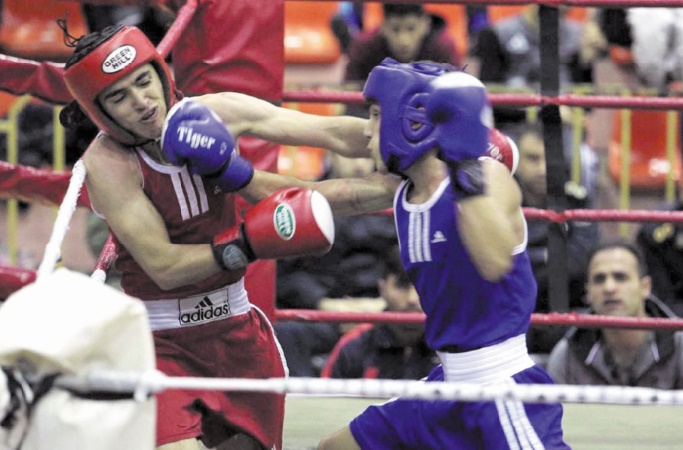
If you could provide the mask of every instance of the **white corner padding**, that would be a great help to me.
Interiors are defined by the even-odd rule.
[[[134,299],[111,287],[93,280],[89,276],[64,269],[60,269],[12,294],[0,308],[0,367],[29,369],[31,374],[39,376],[55,373],[75,375],[99,371],[145,372],[155,369],[154,348],[145,308],[141,301]],[[79,397],[57,387],[53,388],[35,404],[25,429],[21,450],[45,449],[150,450],[155,446],[156,401],[153,396],[141,402],[131,399],[102,400]],[[3,399],[6,405],[9,390],[6,376],[0,376],[0,423],[3,419]],[[13,434],[16,439],[17,431],[0,427],[0,450],[14,448],[6,442]]]

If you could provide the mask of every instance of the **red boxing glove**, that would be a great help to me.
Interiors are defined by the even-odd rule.
[[[219,265],[227,270],[241,270],[249,263],[257,259],[274,259],[291,256],[312,255],[323,255],[329,251],[334,241],[334,222],[330,206],[324,196],[316,191],[303,188],[287,188],[270,195],[248,211],[243,223],[214,237],[212,248],[214,256]]]
[[[513,176],[519,163],[519,152],[515,143],[507,136],[498,130],[491,127],[488,131],[488,145],[483,155],[476,159],[472,159],[454,162],[449,163],[451,181],[454,192],[454,199],[457,201],[474,196],[480,195],[485,192],[485,181],[483,177],[481,162],[481,158],[491,158],[500,162],[505,165]]]
[[[489,131],[489,143],[485,155],[497,160],[505,165],[513,176],[515,172],[516,172],[520,158],[518,149],[513,140],[506,135],[495,128],[491,128]]]

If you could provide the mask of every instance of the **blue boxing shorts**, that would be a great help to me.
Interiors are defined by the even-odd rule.
[[[506,400],[478,402],[431,400],[412,400],[399,398],[380,405],[370,406],[350,423],[350,429],[356,441],[362,449],[460,449],[484,450],[512,449],[557,450],[571,448],[563,440],[561,424],[563,411],[561,403],[545,404],[525,404],[516,400]],[[545,370],[536,365],[505,379],[503,383],[532,384],[553,384],[552,380]],[[439,364],[427,377],[426,382],[444,381],[443,367]]]

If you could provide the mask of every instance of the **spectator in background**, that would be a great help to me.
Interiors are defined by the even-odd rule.
[[[643,254],[652,279],[652,290],[655,295],[664,302],[679,316],[683,317],[683,224],[669,223],[647,223],[642,225],[637,235],[637,243]],[[679,180],[678,198],[675,202],[662,205],[660,209],[668,211],[683,211],[683,180]]]
[[[683,8],[628,8],[627,13],[627,22],[630,28],[630,35],[632,39],[631,49],[635,66],[640,79],[646,86],[657,88],[664,92],[672,90],[680,94],[683,77]]]
[[[519,88],[537,89],[541,79],[539,4],[526,6],[520,14],[509,17],[492,24],[479,32],[476,46],[473,50],[473,56],[478,58],[480,65],[479,77],[482,82],[501,84],[509,88]],[[559,70],[559,80],[562,85],[573,83],[592,83],[593,77],[592,71],[593,59],[585,60],[581,56],[596,58],[599,52],[590,52],[586,49],[603,44],[589,37],[594,34],[583,36],[584,28],[581,22],[565,18],[567,7],[560,7],[560,20],[558,32],[560,65]],[[523,109],[497,108],[494,111],[497,123],[522,121],[526,117]],[[586,31],[594,31],[593,26]]]
[[[101,31],[105,28],[110,26],[125,25],[135,26],[141,29],[154,45],[158,45],[163,38],[174,19],[173,15],[168,8],[159,5],[155,6],[145,7],[140,6],[98,5],[83,3],[82,9],[90,31]]]
[[[277,264],[277,307],[289,309],[322,309],[335,304],[334,299],[355,298],[375,298],[379,297],[378,281],[383,275],[385,254],[398,242],[391,215],[335,216],[335,244],[327,254],[321,257],[299,257],[279,260]],[[291,376],[319,376],[322,358],[332,350],[342,334],[338,324],[329,323],[291,322],[280,321],[273,324],[286,358]],[[335,154],[328,154],[329,168],[324,178],[357,178],[374,171],[374,164],[371,159],[360,158],[356,159],[345,158]]]
[[[363,31],[363,16],[364,4],[353,2],[340,2],[338,13],[331,19],[331,27],[335,36],[339,41],[342,53],[348,53],[349,47],[354,38]]]
[[[683,79],[683,27],[682,23],[683,8],[604,8],[599,11],[596,21],[606,40],[610,56],[620,69],[637,79],[635,85],[639,87],[654,88],[663,93],[673,93],[680,94],[683,90],[680,83]]]
[[[348,53],[348,61],[344,75],[344,82],[357,84],[356,88],[361,88],[372,69],[387,56],[404,63],[423,60],[450,64],[456,66],[460,64],[461,58],[451,37],[448,33],[445,20],[440,16],[426,12],[421,4],[405,3],[396,4],[384,3],[383,8],[384,17],[379,29],[370,30],[356,36],[350,46]],[[367,109],[362,104],[356,108],[351,105],[347,112],[354,115],[367,116]]]
[[[566,384],[621,385],[668,389],[683,389],[683,331],[661,330],[662,331],[611,328],[591,329],[572,328],[553,350],[549,358],[548,369],[557,383]],[[657,317],[661,318],[674,317],[673,312],[651,294],[651,281],[642,257],[636,247],[624,241],[615,241],[598,245],[591,253],[588,266],[588,280],[586,284],[587,299],[592,313],[617,317]]]
[[[364,83],[372,69],[388,56],[400,62],[410,62],[420,60],[449,63],[456,66],[460,63],[461,57],[457,52],[455,45],[446,28],[446,21],[440,16],[426,12],[421,4],[411,4],[403,3],[399,4],[385,3],[383,7],[384,18],[379,28],[362,33],[352,42],[349,52],[349,58],[344,77],[344,81]]]
[[[506,130],[518,144],[520,160],[515,177],[521,189],[523,206],[543,209],[547,208],[547,181],[545,152],[542,134],[542,127],[540,123],[531,124],[525,123]],[[597,223],[567,222],[567,231],[568,269],[570,306],[575,307],[583,306],[582,298],[588,252],[598,237],[599,231]],[[527,248],[538,285],[537,299],[535,313],[550,313],[548,292],[549,280],[548,265],[548,232],[549,222],[544,219],[527,219],[528,239]],[[527,337],[527,343],[530,353],[548,354],[562,335],[562,330],[548,327],[530,328]],[[590,191],[583,186],[570,182],[564,187],[568,208],[583,208],[591,205]]]
[[[604,37],[608,52],[613,61],[619,64],[633,64],[633,58],[631,50],[633,41],[630,26],[627,21],[627,8],[602,8],[597,13],[595,17],[595,21]]]
[[[438,363],[436,353],[429,349],[424,339],[424,324],[361,324],[349,331],[337,344],[327,360],[322,372],[322,377],[343,378],[415,379],[424,378]],[[386,312],[422,312],[418,295],[401,264],[399,251],[397,244],[388,253],[385,262],[383,275],[378,281],[380,297],[386,302]]]
[[[466,9],[468,18],[468,37],[469,45],[468,54],[470,54],[475,47],[478,39],[479,32],[489,26],[489,21],[487,7],[486,5],[481,5],[472,4],[466,5]]]
[[[339,41],[342,52],[346,54],[353,39],[364,30],[365,3],[346,1],[340,2],[339,11],[331,20],[331,25],[333,32]],[[479,31],[488,25],[487,5],[466,5],[468,36],[469,44],[475,43]],[[467,55],[459,55],[463,58]]]
[[[683,24],[683,8],[644,8],[601,8],[596,17],[596,22],[605,37],[610,57],[616,63],[616,67],[628,75],[626,82],[636,87],[655,88],[663,94],[671,93],[679,95],[683,92]]]
[[[498,21],[481,30],[474,54],[480,61],[480,78],[483,82],[504,84],[509,87],[537,87],[541,77],[539,5],[529,5],[519,14]],[[560,66],[560,82],[565,84],[592,82],[592,60],[582,60],[580,56],[583,44],[582,37],[585,28],[581,22],[566,18],[566,7],[560,7],[560,26],[558,31]]]

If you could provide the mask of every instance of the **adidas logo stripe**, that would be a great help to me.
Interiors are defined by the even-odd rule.
[[[198,303],[195,307],[195,309],[199,309],[207,307],[211,307],[214,306],[214,305],[209,298],[205,296],[203,300]]]

